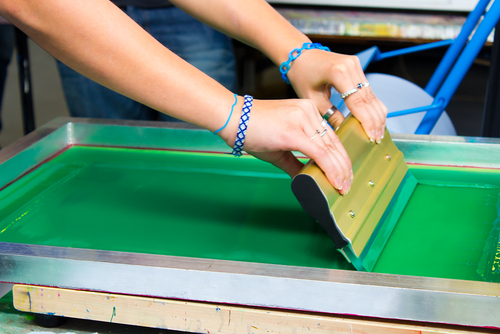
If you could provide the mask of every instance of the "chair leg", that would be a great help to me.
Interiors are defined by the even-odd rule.
[[[24,129],[25,134],[32,132],[35,128],[33,105],[32,88],[29,57],[28,50],[28,42],[27,37],[22,31],[15,27],[15,45],[17,52],[18,67],[20,91]]]
[[[485,100],[485,105],[483,117],[482,136],[487,137],[500,137],[500,24],[497,24],[495,31],[495,37],[491,57],[491,62],[489,74],[487,90]]]

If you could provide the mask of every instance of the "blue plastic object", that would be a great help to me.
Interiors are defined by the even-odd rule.
[[[468,40],[470,35],[476,26],[491,0],[480,0],[472,12],[470,13],[461,30],[454,42],[447,51],[445,55],[425,88],[425,91],[431,95],[434,95],[442,84],[445,77],[449,72]]]
[[[461,82],[486,41],[488,37],[500,18],[500,2],[495,4],[495,0],[480,0],[473,11],[469,15],[460,32],[455,40],[447,40],[381,53],[377,47],[373,47],[357,55],[360,59],[364,71],[369,63],[392,57],[439,47],[450,46],[424,90],[435,98],[431,105],[389,113],[387,117],[396,117],[426,111],[425,115],[414,134],[429,134],[437,122]],[[343,101],[337,101],[336,96],[332,96],[332,103],[340,105]],[[490,3],[491,5],[480,24],[477,25]],[[469,40],[470,35],[477,26],[477,29]]]
[[[375,55],[372,61],[377,61],[388,58],[402,55],[410,53],[422,51],[439,47],[448,46],[456,41],[450,38],[450,40],[446,40],[415,46],[406,48],[387,52],[383,53],[379,53]]]
[[[416,131],[415,134],[429,134],[434,126],[461,82],[483,46],[492,30],[496,25],[500,17],[500,2],[494,2],[484,17],[484,18],[476,30],[473,37],[466,46],[435,96],[434,104],[438,103],[444,106],[437,110],[427,112]]]

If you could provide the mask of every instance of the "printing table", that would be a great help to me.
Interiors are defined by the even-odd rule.
[[[356,272],[335,249],[327,234],[303,212],[290,190],[290,179],[274,167],[248,156],[237,159],[225,153],[230,151],[220,139],[209,132],[183,124],[75,119],[56,119],[0,152],[0,282],[20,283],[14,289],[15,307],[24,311],[197,332],[315,332],[332,332],[331,323],[342,324],[344,330],[381,332],[430,329],[456,331],[468,329],[486,331],[500,327],[500,284],[496,243],[500,205],[500,141],[478,138],[413,136],[393,136],[420,183],[372,273]]]

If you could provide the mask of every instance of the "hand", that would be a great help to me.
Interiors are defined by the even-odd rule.
[[[362,70],[359,60],[356,56],[350,56],[315,49],[306,51],[292,63],[288,76],[299,97],[313,100],[323,115],[331,107],[330,98],[330,90],[332,86],[340,93],[344,93],[356,87],[358,83],[365,83],[367,80]],[[370,87],[363,87],[353,94],[345,98],[346,105],[351,112],[361,123],[369,139],[379,144],[384,135],[387,112],[387,108],[373,93]],[[333,114],[335,127],[339,126],[344,118],[339,111]]]
[[[290,151],[299,151],[314,160],[325,173],[330,183],[344,195],[350,190],[352,179],[352,169],[350,160],[344,148],[335,134],[329,127],[325,128],[321,125],[322,118],[315,104],[309,100],[278,100],[272,101],[254,100],[244,144],[244,150],[260,159],[271,163],[284,171],[292,177],[299,173],[303,165]],[[229,146],[233,147],[237,128],[236,117],[232,116],[230,125],[219,134]],[[317,129],[321,133],[326,129],[328,129],[324,137],[317,133]]]

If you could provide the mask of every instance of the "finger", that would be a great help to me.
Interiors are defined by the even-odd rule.
[[[321,133],[322,137],[322,141],[320,144],[321,146],[326,147],[330,149],[332,155],[332,159],[336,165],[340,166],[340,170],[349,171],[349,174],[343,174],[342,179],[343,183],[342,188],[345,192],[349,191],[352,181],[352,165],[349,157],[346,150],[333,130],[324,123],[324,118],[318,116],[318,121],[323,122],[320,124],[324,125],[325,130]],[[340,115],[339,119],[344,119],[343,115],[337,110],[330,116],[329,121],[337,112],[337,116]],[[337,153],[341,155],[340,157],[335,156]],[[341,121],[339,123],[337,120],[337,124],[340,125]],[[335,121],[333,119],[332,123]]]
[[[299,173],[304,166],[304,164],[297,159],[291,152],[287,151],[280,151],[278,152],[247,152],[258,158],[268,162],[281,169],[287,173],[292,178]]]
[[[386,114],[384,111],[385,107],[375,95],[370,87],[363,88],[364,99],[366,103],[367,108],[371,109],[371,115],[373,115],[375,123],[374,128],[376,132],[376,142],[379,143],[385,130]]]
[[[324,116],[317,115],[318,120],[321,124],[325,130],[321,133],[321,137],[323,137],[324,144],[327,145],[331,143],[336,147],[346,160],[350,161],[347,153],[336,134],[335,135],[335,131],[338,127],[343,122],[344,118],[340,111],[336,110],[328,119],[329,120],[325,122]],[[333,127],[331,128],[327,125],[329,124]]]
[[[363,87],[359,88],[358,84],[362,84],[367,82],[366,76],[364,74],[358,57],[353,56],[346,59],[346,63],[348,64],[350,80],[345,80],[341,88],[344,90],[340,93],[344,93],[357,88],[358,90],[345,98],[346,105],[361,123],[370,140],[380,142],[380,130],[385,122],[385,118],[377,104],[372,102],[377,100],[375,96],[369,87]],[[344,86],[348,83],[348,87]]]
[[[373,108],[368,107],[366,100],[359,94],[356,96],[350,96],[345,99],[346,106],[350,109],[352,113],[360,122],[369,140],[374,143],[377,139],[377,134],[379,130],[379,124],[378,118],[375,114]]]
[[[332,131],[333,132],[329,133],[329,137],[330,141],[334,146],[342,155],[347,163],[345,167],[350,170],[351,168],[352,170],[352,165],[349,157],[348,154],[337,135]]]
[[[326,144],[332,143],[339,148],[341,153],[345,156],[346,159],[349,159],[348,155],[336,134],[335,135],[335,130],[338,128],[345,118],[343,116],[338,110],[334,110],[333,114],[329,114],[332,110],[337,108],[335,106],[331,106],[325,115],[329,113],[328,119],[325,123],[325,116],[318,118],[326,131],[322,134],[323,140],[324,138]],[[327,125],[329,123],[330,127]]]
[[[339,150],[339,146],[337,146],[331,142],[325,144],[325,146],[320,145],[328,151],[331,160],[336,169],[337,173],[336,180],[340,187],[337,188],[341,194],[346,194],[350,189],[351,184],[350,181],[350,160],[344,156],[342,152]]]
[[[345,118],[342,113],[338,110],[336,110],[328,119],[328,123],[331,125],[334,130],[337,130],[340,125],[341,125]]]
[[[333,160],[335,165],[339,165],[341,169],[341,170],[345,171],[350,170],[350,164],[348,164],[346,160],[339,150],[335,150],[334,152],[333,150]],[[338,177],[338,181],[342,182],[342,188],[338,191],[343,195],[344,195],[348,193],[351,187],[351,180],[350,173],[344,173],[343,175]]]
[[[346,188],[342,191],[345,179],[348,179],[350,172],[346,166],[346,164],[341,162],[346,159],[338,151],[333,144],[326,145],[320,136],[317,136],[313,139],[301,140],[299,144],[298,150],[305,154],[316,162],[320,168],[324,171],[329,182],[337,189],[341,190],[341,193],[349,190]]]
[[[370,86],[362,88],[361,92],[365,95],[365,99],[368,105],[371,105],[375,111],[378,117],[376,121],[375,129],[377,138],[376,141],[379,143],[382,138],[385,131],[385,126],[387,113],[387,109],[383,103],[376,97],[371,87]],[[361,79],[361,83],[367,83],[368,81],[363,71],[360,63],[358,58],[356,56],[358,64],[358,75]]]
[[[344,101],[349,110],[354,114],[361,123],[366,134],[371,141],[375,142],[377,133],[380,126],[377,127],[377,116],[372,115],[374,112],[373,108],[368,107],[365,95],[360,92],[362,89],[356,88],[359,82],[366,82],[366,78],[364,74],[360,75],[362,72],[358,57],[352,56],[354,57],[346,57],[343,63],[333,65],[331,73],[331,82],[337,82],[336,89],[342,94],[346,93],[354,89],[358,90],[345,97]]]
[[[293,177],[299,173],[300,171],[304,166],[304,164],[297,159],[293,154],[292,152],[286,151],[288,152],[283,152],[283,153],[279,159],[271,163],[275,166],[283,170],[291,177]]]

